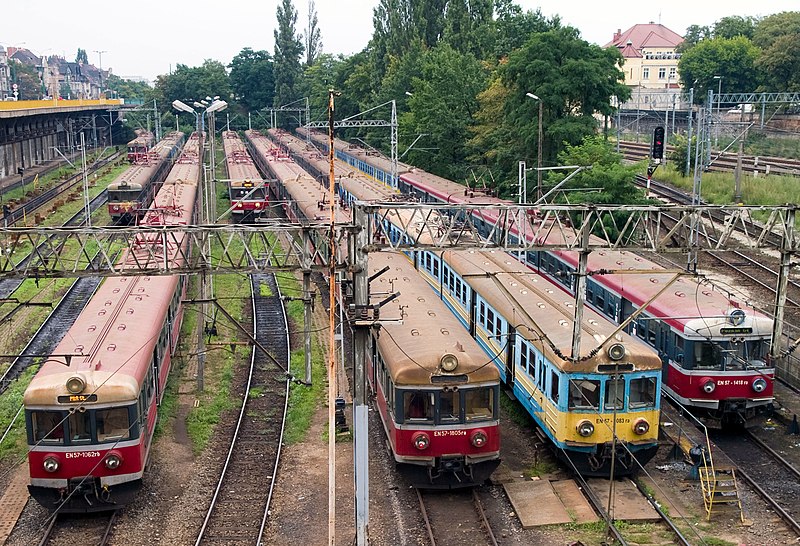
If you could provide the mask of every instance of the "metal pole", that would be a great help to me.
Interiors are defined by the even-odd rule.
[[[744,141],[748,130],[745,128],[739,137],[737,159],[734,176],[735,176],[735,180],[734,203],[741,203],[742,197],[741,183],[743,154],[744,148]],[[744,124],[744,104],[741,104],[740,121]]]
[[[582,321],[586,294],[586,277],[589,251],[590,231],[590,214],[583,219],[581,228],[582,230],[581,245],[578,268],[575,279],[575,313],[573,327],[573,340],[571,357],[574,361],[580,358],[580,348]]]
[[[397,150],[398,138],[397,134],[398,128],[396,109],[396,101],[392,99],[391,125],[390,130],[391,160],[392,162],[392,176],[391,187],[396,188],[398,187],[397,173],[398,171],[398,154]],[[331,141],[331,146],[333,146],[333,141]]]
[[[787,298],[787,291],[789,276],[791,268],[791,260],[795,246],[795,209],[789,209],[785,221],[785,234],[782,241],[781,254],[781,263],[780,267],[776,294],[775,307],[775,319],[773,324],[772,341],[772,345],[770,353],[771,358],[774,364],[780,358],[782,339],[782,335],[784,320],[784,314]]]
[[[113,119],[112,114],[113,113],[109,112],[109,147],[113,147]]]
[[[636,125],[636,142],[639,143],[639,125],[640,109],[641,83],[637,87],[637,102]]]
[[[81,131],[80,137],[81,143],[83,173],[83,181],[85,213],[85,222],[88,227],[91,227],[91,216],[89,195],[88,188],[87,166],[86,162],[85,141],[83,132]]]
[[[328,391],[328,470],[329,474],[328,487],[328,518],[328,546],[335,546],[335,509],[336,505],[335,440],[335,407],[336,389],[335,314],[336,298],[335,287],[336,283],[335,226],[335,190],[334,137],[334,100],[335,92],[331,89],[329,93],[329,197],[330,230],[329,235],[329,306]]]
[[[619,103],[619,99],[617,99],[617,113],[616,111],[617,119],[617,137],[616,152],[620,154],[621,127],[621,117],[620,112],[621,108],[621,104]]]
[[[537,163],[537,201],[541,199],[542,193],[542,144],[543,130],[542,126],[543,118],[543,101],[540,97],[539,102],[538,131],[538,140]]]
[[[251,114],[252,113],[248,112],[248,129],[251,130],[252,130],[251,118]]]
[[[693,100],[694,88],[690,88],[689,93],[689,103],[687,111],[688,124],[687,137],[687,146],[686,159],[685,176],[688,177],[690,172],[691,145],[692,135],[693,106]]]
[[[354,428],[354,456],[356,528],[357,546],[368,546],[369,499],[368,414],[366,376],[366,354],[369,337],[369,327],[364,325],[354,327],[354,368],[355,396],[353,402]],[[368,268],[368,255],[364,250],[370,242],[372,232],[369,225],[369,215],[360,208],[355,208],[355,218],[358,228],[355,245],[355,265],[353,278],[354,290],[354,303],[357,309],[361,309],[369,303]]]

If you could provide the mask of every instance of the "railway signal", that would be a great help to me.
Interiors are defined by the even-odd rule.
[[[661,126],[657,126],[654,130],[652,147],[651,154],[652,159],[659,163],[662,159],[663,161],[664,153],[664,143],[665,129]]]

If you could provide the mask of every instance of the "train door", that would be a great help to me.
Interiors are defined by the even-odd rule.
[[[621,302],[622,313],[620,317],[620,323],[623,322],[634,313],[635,309],[630,301],[626,299],[622,299]],[[626,333],[631,334],[635,325],[636,321],[632,321],[625,329]]]
[[[508,323],[508,341],[506,345],[505,372],[505,381],[507,386],[513,390],[513,386],[515,382],[516,358],[516,333],[513,327]]]

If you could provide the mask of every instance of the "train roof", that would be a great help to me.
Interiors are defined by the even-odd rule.
[[[169,134],[152,148],[147,155],[148,162],[132,164],[108,185],[108,189],[112,191],[119,190],[141,189],[145,183],[149,180],[153,172],[178,144],[184,133],[173,132]]]
[[[490,360],[467,331],[419,274],[404,254],[393,252],[378,252],[369,254],[369,267],[371,276],[385,267],[391,268],[370,283],[373,303],[383,300],[391,293],[399,292],[399,297],[381,309],[381,328],[378,333],[377,342],[388,370],[396,386],[413,385],[432,385],[432,376],[437,376],[436,384],[446,385],[448,376],[467,376],[469,385],[499,381],[499,374],[495,363]],[[452,373],[442,371],[440,364],[442,357],[448,353],[457,357],[458,365]]]
[[[143,277],[109,277],[100,286],[62,340],[52,352],[53,355],[86,355],[71,357],[67,363],[64,356],[52,356],[45,361],[25,392],[24,399],[26,407],[49,406],[69,406],[58,401],[58,396],[70,395],[66,388],[67,380],[77,375],[87,384],[82,394],[97,394],[97,405],[115,402],[135,402],[139,393],[139,387],[151,364],[154,346],[158,340],[162,324],[160,316],[169,304],[178,278],[173,276]]]
[[[197,184],[200,174],[199,157],[199,138],[196,132],[192,134],[185,144],[181,153],[164,181],[164,185],[178,183],[188,183]]]
[[[740,309],[744,311],[753,336],[771,335],[773,321],[751,307],[734,300],[711,285],[701,283],[689,276],[682,276],[671,285],[664,289],[674,275],[659,265],[637,254],[627,251],[595,251],[588,255],[588,271],[609,270],[626,270],[632,272],[602,275],[602,280],[605,285],[637,306],[643,305],[660,290],[665,289],[646,309],[647,315],[663,317],[673,327],[687,334],[703,335],[701,331],[709,332],[707,324],[697,324],[697,319],[712,324],[724,323],[733,310]],[[577,267],[578,253],[559,251],[558,255],[573,267]]]
[[[262,181],[261,176],[243,142],[236,131],[224,131],[222,135],[223,145],[228,177],[231,182],[252,181]]]
[[[363,146],[337,138],[334,138],[334,149],[342,151],[388,173],[391,172],[392,164],[391,160],[381,153],[373,149],[369,149]],[[327,134],[319,131],[311,131],[310,132],[310,140],[327,148],[329,142],[329,138]],[[397,171],[398,175],[406,172],[412,168],[410,165],[398,161],[397,166]],[[301,127],[296,130],[304,139],[306,135],[307,129]]]
[[[144,145],[149,147],[154,141],[154,137],[152,133],[148,132],[143,132],[145,133],[138,134],[133,140],[129,141],[127,145],[128,147],[135,146],[140,146]]]
[[[503,251],[445,251],[442,255],[445,262],[471,286],[524,337],[545,352],[551,360],[570,372],[597,372],[600,365],[615,364],[603,349],[590,357],[590,353],[613,334],[614,338],[605,344],[606,349],[613,343],[622,343],[626,349],[626,355],[622,362],[633,364],[633,371],[657,369],[661,367],[661,360],[655,351],[637,339],[623,332],[614,333],[616,326],[590,309],[585,309],[582,330],[581,360],[572,364],[561,355],[571,355],[574,312],[574,298]],[[542,335],[549,339],[552,345],[542,341]]]

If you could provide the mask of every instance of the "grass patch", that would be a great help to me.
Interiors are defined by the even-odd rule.
[[[743,175],[741,180],[742,196],[742,203],[749,205],[779,205],[796,202],[798,193],[800,193],[800,178],[770,175],[756,178]],[[721,173],[707,172],[702,175],[701,197],[708,202],[716,204],[734,204],[734,177],[732,173]],[[659,181],[668,182],[680,188],[689,193],[693,191],[693,177],[682,177],[682,169],[678,171],[673,165],[668,163],[655,176]]]
[[[521,404],[511,399],[506,393],[507,392],[501,390],[500,405],[501,409],[504,413],[504,417],[509,419],[517,425],[530,428],[536,426],[534,421]]]
[[[538,461],[532,466],[524,471],[523,474],[526,478],[537,477],[549,474],[554,472],[558,469],[558,465],[553,461],[549,461]]]
[[[289,445],[304,440],[320,402],[326,399],[327,386],[326,375],[327,369],[322,350],[317,340],[312,339],[312,386],[292,384],[290,390],[289,403],[284,441]],[[288,318],[296,324],[303,324],[303,304],[300,300],[289,301],[286,307]],[[300,284],[294,276],[283,275],[277,277],[282,294],[295,293],[300,290]],[[290,359],[290,372],[297,374],[305,368],[305,359],[304,348],[292,351]],[[327,426],[324,433],[327,434]]]
[[[25,370],[17,380],[13,382],[0,398],[0,435],[5,433],[18,411],[23,402],[23,395],[39,366],[34,365]],[[27,452],[27,439],[25,429],[25,420],[24,413],[21,413],[14,422],[12,427],[4,440],[0,445],[0,460],[14,464],[21,464],[25,459]]]
[[[250,389],[248,393],[248,397],[252,399],[260,397],[263,393],[264,392],[264,388],[260,386],[258,386]]]
[[[733,542],[715,537],[704,537],[703,539],[705,546],[737,546],[736,542]]]
[[[265,297],[272,297],[273,293],[270,287],[270,286],[265,283],[260,283],[259,288],[260,296]]]

